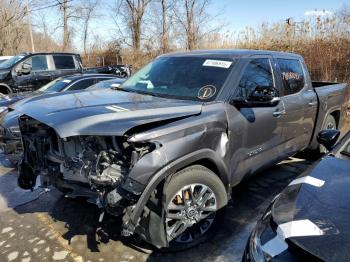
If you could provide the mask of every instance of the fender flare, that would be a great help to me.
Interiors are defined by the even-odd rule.
[[[154,174],[147,184],[135,206],[129,214],[126,215],[130,218],[125,221],[124,228],[126,230],[130,233],[134,233],[135,229],[142,214],[143,210],[149,199],[152,193],[161,182],[170,175],[183,168],[203,159],[208,159],[216,164],[219,171],[218,175],[227,190],[229,184],[229,180],[228,171],[223,161],[213,150],[207,149],[202,149],[179,158],[172,162],[167,165]]]

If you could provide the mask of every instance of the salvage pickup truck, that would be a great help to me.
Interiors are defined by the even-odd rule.
[[[121,77],[127,77],[130,73],[129,66],[119,65],[99,67],[84,68],[82,65],[80,54],[70,53],[47,53],[23,53],[13,57],[0,64],[0,94],[6,94],[31,91],[36,90],[55,79],[69,75],[80,73],[85,73],[94,74],[99,73],[110,74],[114,74]]]
[[[15,109],[21,112],[19,121],[24,150],[24,155],[19,167],[18,185],[24,189],[34,189],[38,175],[43,186],[53,185],[68,196],[85,196],[110,214],[123,216],[123,235],[138,234],[156,247],[176,250],[191,247],[203,241],[213,232],[230,197],[231,189],[248,176],[306,149],[317,149],[316,135],[322,129],[341,128],[348,95],[346,84],[312,82],[302,57],[295,54],[279,52],[246,50],[212,50],[169,54],[160,56],[140,70],[115,90],[77,92],[73,94],[57,94],[44,98],[33,98]]]

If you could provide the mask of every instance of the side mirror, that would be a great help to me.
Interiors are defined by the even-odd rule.
[[[318,143],[322,145],[329,151],[331,151],[333,147],[336,143],[340,135],[340,131],[335,129],[326,129],[328,130],[323,130],[318,133],[317,139]]]
[[[242,108],[246,107],[248,108],[261,107],[273,107],[277,106],[280,102],[281,100],[279,97],[275,97],[270,100],[266,101],[252,101],[242,98],[233,98],[235,99],[231,100],[231,104],[238,108]]]
[[[30,74],[30,73],[32,69],[31,65],[26,63],[23,63],[20,70],[21,74],[26,74],[24,75],[29,74]]]
[[[278,94],[277,90],[273,87],[265,87],[257,86],[246,99],[244,98],[236,98],[231,101],[231,105],[232,104],[238,108],[247,107],[273,107],[277,106],[280,102],[281,101]]]

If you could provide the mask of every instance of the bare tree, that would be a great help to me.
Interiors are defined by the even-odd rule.
[[[94,17],[97,7],[99,3],[99,0],[87,0],[85,1],[84,1],[81,7],[80,14],[82,20],[83,30],[82,34],[83,42],[83,46],[85,57],[87,54],[87,42],[89,30],[89,26],[92,18]]]
[[[186,49],[191,50],[198,48],[200,42],[204,36],[210,33],[218,30],[220,26],[213,28],[208,27],[209,22],[215,18],[206,13],[211,0],[178,0],[173,8],[173,12],[177,22],[178,26],[183,29],[186,46]]]
[[[0,0],[0,36],[1,34],[0,43],[0,55],[7,54],[11,54],[17,52],[21,43],[23,40],[23,36],[25,33],[24,27],[25,23],[25,19],[27,12],[26,6],[24,5],[22,1],[14,0]]]
[[[169,49],[169,35],[167,25],[168,9],[167,0],[161,0],[162,14],[162,27],[161,44],[161,48],[163,53],[166,53]]]
[[[63,40],[62,49],[63,51],[67,51],[71,46],[72,30],[73,30],[71,26],[70,25],[70,21],[73,20],[77,20],[81,17],[79,17],[80,3],[79,3],[75,5],[71,4],[72,0],[55,0],[57,1],[57,5],[61,14],[62,18],[62,23],[60,27],[64,28],[63,29]]]
[[[117,0],[116,5],[115,12],[116,10],[116,15],[122,17],[122,21],[128,33],[131,37],[132,42],[132,46],[135,52],[139,52],[141,47],[142,27],[144,17],[146,9],[151,0]],[[120,21],[114,20],[118,23]]]

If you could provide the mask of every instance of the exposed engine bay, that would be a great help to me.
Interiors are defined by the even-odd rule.
[[[20,125],[22,136],[24,151],[25,153],[20,164],[20,171],[19,186],[25,189],[32,189],[35,185],[37,176],[40,176],[41,182],[45,186],[53,185],[63,192],[75,196],[88,196],[97,204],[113,215],[121,215],[125,210],[125,208],[132,206],[137,200],[138,195],[123,188],[123,184],[128,183],[128,175],[133,166],[141,157],[154,149],[155,145],[151,143],[138,144],[127,142],[127,137],[95,136],[77,136],[65,138],[58,137],[54,129],[36,120],[24,115],[20,119]]]

